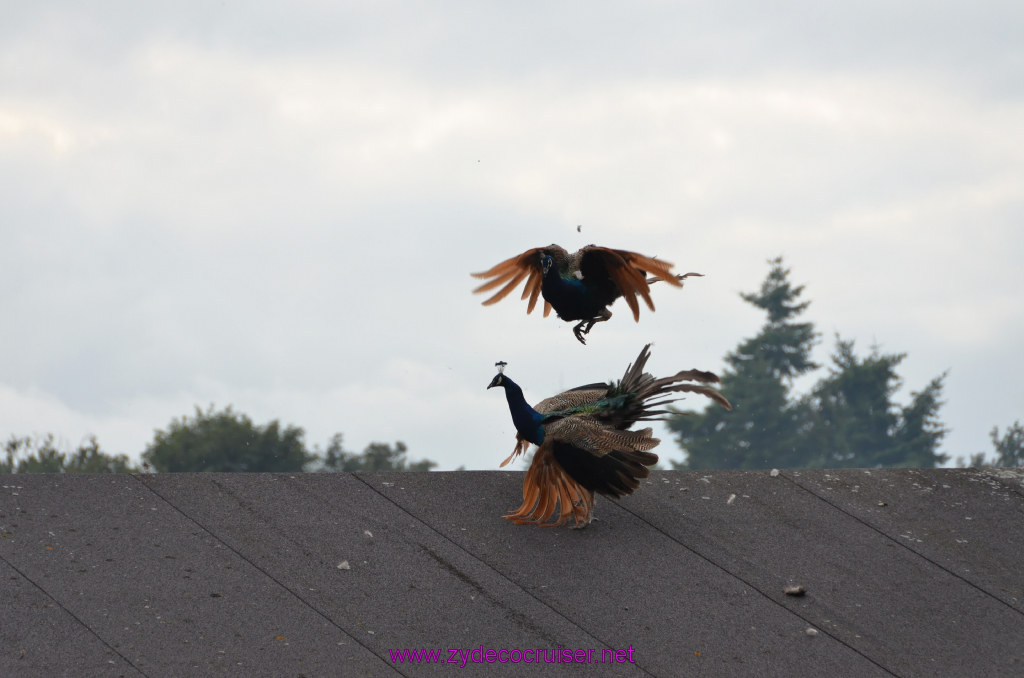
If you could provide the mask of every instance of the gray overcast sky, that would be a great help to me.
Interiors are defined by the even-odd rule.
[[[514,431],[501,393],[484,391],[500,358],[533,402],[565,387],[619,376],[645,342],[655,341],[650,370],[662,374],[690,367],[721,370],[725,353],[756,332],[764,318],[737,295],[758,288],[770,258],[781,253],[812,304],[805,316],[823,333],[815,357],[826,364],[837,331],[866,351],[906,352],[900,401],[947,369],[944,451],[955,456],[991,449],[987,432],[1024,418],[1024,271],[1024,5],[1018,2],[488,2],[226,2],[7,3],[0,35],[0,436],[55,432],[71,445],[94,433],[105,450],[137,455],[171,419],[211,403],[305,428],[310,447],[341,431],[354,452],[372,441],[405,441],[412,457],[437,459],[442,467],[494,468],[512,449]],[[680,290],[655,289],[658,313],[643,312],[638,325],[621,302],[582,348],[562,321],[527,314],[517,295],[485,309],[469,275],[528,248],[553,242],[572,249],[591,242],[645,252],[706,275]],[[682,458],[673,440],[657,449],[663,457]]]

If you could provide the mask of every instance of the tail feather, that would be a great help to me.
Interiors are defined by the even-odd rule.
[[[645,376],[649,379],[654,379],[650,375],[643,372],[650,355],[650,350],[651,344],[646,344],[642,349],[635,362],[629,365],[620,382],[620,388],[622,392],[627,392],[636,391],[640,388],[642,381]]]
[[[675,280],[678,282],[679,286],[683,286],[683,281],[692,276],[700,277],[704,277],[704,274],[693,272],[689,272],[685,274],[678,274],[674,276]],[[652,284],[661,280],[666,280],[662,277],[653,276],[646,279],[648,284]]]
[[[672,393],[697,393],[713,400],[727,410],[732,410],[731,404],[718,390],[704,384],[720,383],[719,377],[711,372],[694,369],[681,371],[671,376],[656,379],[643,371],[650,356],[650,344],[644,346],[635,362],[628,367],[619,384],[617,391],[624,394],[633,393],[632,408],[627,407],[622,414],[624,425],[637,421],[658,419],[670,412],[660,407],[674,400]]]
[[[695,393],[705,396],[717,403],[729,412],[733,409],[731,403],[717,390],[708,386],[683,383],[662,389],[663,397],[656,399],[649,399],[645,401],[641,413],[636,417],[636,421],[658,419],[671,412],[667,410],[651,409],[678,400],[666,394],[671,393]]]

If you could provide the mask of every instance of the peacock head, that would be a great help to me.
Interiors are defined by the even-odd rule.
[[[553,264],[553,259],[550,255],[544,254],[541,257],[542,270],[543,274],[547,274]]]
[[[508,379],[504,376],[503,372],[507,362],[503,361],[495,362],[495,366],[498,368],[498,372],[487,387],[487,389],[498,386],[504,387]]]

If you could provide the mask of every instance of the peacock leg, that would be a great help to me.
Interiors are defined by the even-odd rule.
[[[570,525],[568,529],[584,529],[593,522],[598,520],[594,514],[594,507],[596,506],[597,496],[592,494],[590,509],[587,514],[584,522],[577,521],[575,525]],[[585,503],[581,500],[574,502],[574,506],[580,506]]]
[[[583,326],[588,321],[582,321],[573,328],[574,335],[581,343],[585,345],[587,343],[583,337],[583,332],[582,330]]]
[[[608,309],[604,309],[599,316],[586,320],[582,321],[574,327],[574,333],[576,337],[581,343],[586,344],[586,342],[582,335],[588,334],[596,322],[604,322],[608,320],[612,317],[612,313]]]

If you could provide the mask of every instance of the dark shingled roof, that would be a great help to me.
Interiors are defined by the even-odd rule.
[[[584,530],[513,525],[500,516],[520,503],[522,474],[503,472],[360,474],[9,475],[0,477],[0,593],[4,600],[0,634],[0,676],[535,676],[1024,676],[1024,472],[975,470],[846,470],[838,471],[655,472],[637,493],[620,501],[598,500],[597,523]],[[632,649],[632,661],[576,666],[470,662],[466,665],[393,662],[391,649],[443,648],[490,649],[554,649]],[[790,584],[804,587],[801,597],[783,593]]]

